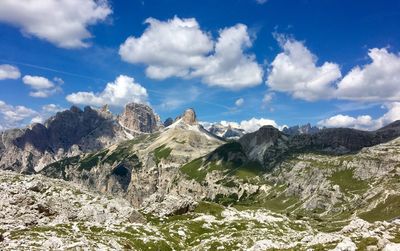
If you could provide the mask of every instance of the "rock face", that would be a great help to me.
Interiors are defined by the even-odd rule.
[[[239,128],[235,128],[230,125],[224,125],[220,123],[216,123],[214,124],[213,124],[209,127],[207,129],[209,132],[220,137],[225,138],[223,139],[234,140],[238,139],[241,137],[245,134],[245,131],[244,130]]]
[[[169,117],[169,118],[166,119],[163,124],[164,127],[167,127],[174,123],[174,120],[173,119]]]
[[[291,136],[284,134],[277,129],[270,126],[265,126],[261,128],[256,132],[247,134],[238,141],[242,146],[250,160],[259,161],[264,167],[273,167],[279,161],[290,153],[297,152],[312,151],[337,154],[343,154],[358,151],[365,147],[376,145],[390,141],[400,136],[400,123],[397,121],[385,127],[372,132],[346,128],[333,128],[325,129],[313,134],[298,134]]]
[[[300,126],[299,125],[290,127],[287,127],[283,128],[282,132],[289,135],[308,134],[313,134],[319,132],[321,129],[315,126],[310,126],[312,125],[308,123],[308,124]]]
[[[190,108],[191,109],[187,109],[184,113],[181,118],[183,122],[189,125],[194,125],[198,123],[197,121],[196,114],[194,110]]]
[[[133,138],[139,134],[153,132],[159,128],[159,120],[150,107],[146,105],[132,103],[127,105],[122,115],[118,117],[120,124],[116,123],[116,119],[108,109],[107,105],[98,110],[86,106],[83,111],[77,107],[73,106],[68,110],[61,112],[50,118],[43,124],[33,124],[24,129],[14,129],[1,132],[0,145],[0,169],[6,169],[21,172],[32,173],[40,170],[45,166],[60,159],[99,150],[122,141]]]
[[[118,121],[120,125],[134,132],[152,133],[159,129],[159,117],[155,115],[151,107],[145,104],[129,103],[131,104],[127,104],[122,114],[118,117]]]

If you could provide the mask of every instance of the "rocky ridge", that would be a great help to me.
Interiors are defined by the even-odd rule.
[[[159,120],[148,105],[128,104],[125,109],[123,115],[118,117],[121,124],[115,123],[116,119],[106,106],[98,110],[87,106],[83,111],[74,105],[71,109],[59,112],[54,116],[50,118],[43,124],[35,123],[23,129],[14,129],[1,132],[0,143],[0,169],[4,169],[27,173],[33,173],[40,170],[45,166],[60,159],[99,150],[125,140],[134,138],[137,134],[153,132],[159,129]]]
[[[214,134],[225,139],[230,140],[236,140],[243,136],[245,133],[246,132],[242,129],[233,127],[230,125],[224,125],[220,123],[215,123],[206,129],[209,131],[209,132]]]
[[[309,123],[304,125],[299,126],[299,125],[288,127],[284,127],[282,130],[282,132],[289,135],[308,134],[313,134],[319,132],[321,129],[315,126],[311,126]]]

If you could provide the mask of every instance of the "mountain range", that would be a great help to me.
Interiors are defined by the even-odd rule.
[[[8,130],[1,133],[0,148],[0,186],[3,190],[0,207],[0,249],[11,250],[16,246],[45,245],[47,249],[87,248],[92,249],[187,250],[381,250],[399,250],[400,246],[400,156],[400,120],[375,131],[364,131],[346,128],[319,128],[308,125],[285,128],[281,131],[271,126],[264,126],[254,132],[248,133],[238,128],[215,123],[206,129],[198,122],[194,109],[188,109],[174,119],[170,118],[163,123],[149,105],[132,103],[127,105],[122,113],[116,116],[109,111],[107,106],[97,109],[86,107],[82,110],[76,107],[57,113],[43,124],[35,123],[26,128]],[[62,203],[58,202],[58,196],[64,196],[69,199]],[[17,208],[25,213],[19,214]]]

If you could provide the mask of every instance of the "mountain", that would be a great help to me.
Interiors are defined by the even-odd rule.
[[[289,135],[308,134],[313,134],[319,132],[321,129],[315,126],[310,126],[312,125],[308,123],[308,124],[300,126],[299,125],[290,127],[284,127],[282,130],[282,132]]]
[[[45,167],[40,173],[47,176],[73,181],[106,193],[116,194],[125,197],[136,206],[140,206],[144,203],[151,205],[155,200],[162,201],[175,184],[174,177],[179,177],[179,168],[183,165],[210,152],[225,142],[211,134],[198,124],[194,110],[188,109],[171,125],[153,134],[145,134],[135,138],[89,154],[84,154],[60,160]],[[143,201],[148,198],[148,202]]]
[[[153,112],[152,108],[147,105],[135,103],[131,103],[126,105],[124,110],[122,114],[118,116],[117,120],[120,125],[127,130],[134,134],[137,133],[152,133],[158,130],[161,126],[160,118]]]
[[[118,142],[133,138],[137,135],[143,133],[149,133],[158,130],[160,126],[156,116],[148,105],[128,104],[125,108],[123,114],[115,118],[106,106],[98,110],[86,106],[83,111],[77,107],[73,106],[68,110],[63,111],[50,118],[43,124],[35,123],[23,129],[14,129],[1,132],[0,147],[0,169],[14,170],[20,172],[32,173],[39,170],[50,163],[65,157],[69,157],[102,149]]]
[[[81,150],[89,139],[98,139],[81,128],[69,127],[60,122],[54,124],[61,126],[57,130],[77,130],[67,139],[58,142],[55,137],[49,137],[49,124],[32,126],[28,129],[8,131],[9,135],[21,131],[24,140],[2,140],[1,150],[24,146],[23,142],[30,142],[36,150],[51,151],[53,146],[72,149],[76,141],[80,142],[74,155],[63,155],[47,164],[34,175],[29,175],[0,171],[0,208],[0,249],[13,250],[17,246],[28,248],[35,245],[51,249],[86,248],[92,249],[185,250],[398,250],[400,246],[400,168],[400,120],[375,131],[363,131],[346,128],[323,129],[313,133],[287,134],[271,126],[265,126],[234,141],[227,141],[200,126],[194,109],[187,109],[165,128],[155,114],[139,105],[130,105],[121,115],[108,117],[107,109],[94,110],[89,107],[83,111],[74,108],[49,120],[65,116],[74,124],[74,113],[80,114],[77,121],[84,120],[92,125],[97,135],[116,132],[123,136],[106,146],[87,152]],[[105,121],[119,129],[115,130],[100,126]],[[91,119],[90,114],[96,114],[106,120]]]
[[[246,132],[242,129],[233,127],[231,125],[227,125],[220,123],[215,123],[213,124],[207,128],[208,131],[213,134],[228,140],[234,140],[238,139],[244,135],[245,133]]]
[[[305,152],[309,151],[326,153],[331,154],[342,154],[349,153],[361,150],[363,147],[367,147],[387,142],[400,136],[400,123],[397,121],[385,127],[375,131],[364,131],[346,128],[327,128],[312,134],[296,134],[291,136],[286,134],[271,126],[264,126],[255,132],[244,135],[239,141],[247,157],[253,161],[258,161],[263,167],[272,167],[283,158],[287,158],[290,154],[298,152]]]

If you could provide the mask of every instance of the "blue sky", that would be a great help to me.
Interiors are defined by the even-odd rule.
[[[176,116],[188,107],[194,107],[200,120],[214,122],[223,120],[239,122],[252,120],[256,125],[272,123],[278,126],[310,123],[322,126],[344,126],[365,129],[373,129],[400,118],[400,42],[400,1],[378,1],[279,0],[193,1],[163,0],[116,1],[72,0],[50,1],[47,5],[40,1],[20,1],[4,0],[0,5],[0,129],[42,120],[57,110],[69,107],[73,102],[79,106],[96,105],[110,100],[113,112],[119,112],[126,101],[148,102],[163,119]],[[105,90],[107,83],[111,83],[110,89]]]

